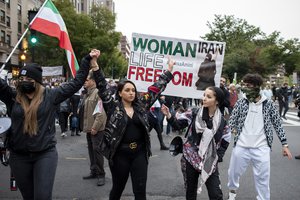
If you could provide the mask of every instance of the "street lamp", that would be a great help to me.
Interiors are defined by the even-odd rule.
[[[20,59],[22,63],[22,68],[24,65],[24,63],[26,59],[26,55],[24,51],[20,56]]]

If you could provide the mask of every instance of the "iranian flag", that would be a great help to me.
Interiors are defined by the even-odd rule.
[[[30,24],[29,26],[30,28],[42,33],[48,35],[52,37],[56,37],[59,41],[59,46],[64,49],[65,49],[68,61],[69,66],[73,77],[75,77],[76,72],[79,68],[79,66],[75,55],[73,50],[67,30],[66,26],[62,17],[59,13],[59,12],[51,0],[46,0],[46,1]]]

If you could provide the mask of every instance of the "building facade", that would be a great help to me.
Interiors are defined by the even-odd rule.
[[[28,10],[38,10],[41,6],[45,0],[0,0],[0,68],[5,62],[5,70],[12,72],[14,76],[17,76],[19,68],[25,63],[29,61],[29,57],[20,57],[24,54],[24,49],[22,49],[22,42],[18,45],[14,52],[9,60],[8,59],[9,56],[28,26]],[[72,2],[77,13],[89,14],[91,9],[93,5],[100,6],[104,6],[108,8],[111,12],[115,13],[115,5],[113,0],[69,0]],[[127,60],[129,61],[130,53],[130,48],[126,36],[122,36],[119,46],[119,49]]]
[[[18,46],[7,63],[6,61],[14,48],[25,31],[28,25],[28,10],[36,9],[40,7],[43,1],[39,0],[0,0],[0,33],[1,37],[0,42],[0,62],[1,66],[6,63],[4,70],[5,69],[9,71],[18,70],[22,63],[20,59],[20,55],[21,51],[22,43]]]
[[[90,11],[93,5],[98,6],[104,6],[108,8],[112,13],[115,13],[115,5],[113,1],[114,0],[70,0],[73,4],[77,13],[80,13],[89,15],[90,13]]]
[[[122,36],[120,41],[119,48],[119,49],[127,61],[129,61],[130,57],[130,46],[128,42],[128,40],[126,36]]]

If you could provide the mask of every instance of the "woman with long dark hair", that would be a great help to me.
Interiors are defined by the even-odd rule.
[[[139,98],[135,84],[129,80],[125,80],[118,83],[115,100],[113,97],[113,93],[107,86],[107,82],[104,77],[103,73],[99,70],[94,72],[95,78],[99,92],[99,95],[103,101],[103,106],[107,114],[107,123],[104,132],[104,136],[107,146],[107,151],[105,154],[109,161],[109,166],[111,171],[113,184],[109,199],[112,200],[119,200],[121,196],[129,176],[131,174],[133,192],[136,200],[146,200],[146,188],[148,165],[148,159],[151,154],[150,143],[149,126],[147,116],[148,110],[164,90],[167,84],[174,77],[171,73],[173,68],[174,62],[169,60],[168,69],[160,76],[158,81],[148,88],[148,92]],[[96,58],[91,61],[92,65],[97,65]]]
[[[224,99],[224,93],[220,88],[212,86],[205,89],[204,94],[200,108],[189,110],[177,116],[178,117],[172,116],[168,108],[163,105],[162,110],[163,114],[166,116],[168,121],[175,130],[179,130],[187,127],[186,140],[183,145],[183,155],[181,159],[181,164],[186,190],[186,200],[197,200],[197,193],[201,193],[202,187],[205,184],[207,188],[209,197],[210,200],[223,200],[223,194],[220,185],[221,186],[218,169],[218,162],[222,161],[225,152],[229,144],[230,138],[230,132],[225,120],[219,108],[222,104]],[[200,178],[200,186],[198,189],[198,180]]]

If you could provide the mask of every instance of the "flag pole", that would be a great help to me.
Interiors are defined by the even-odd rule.
[[[30,23],[29,26],[29,27],[27,27],[25,31],[21,37],[18,41],[17,43],[10,54],[7,58],[5,62],[5,64],[4,62],[0,69],[0,73],[1,73],[7,63],[10,59],[16,49],[24,37],[27,33],[28,31],[30,26],[35,19],[38,15],[39,13],[48,1],[49,0],[46,0],[40,8],[38,12]]]
[[[17,43],[14,47],[12,51],[8,57],[7,58],[5,62],[4,64],[3,62],[2,68],[1,66],[0,73],[1,73],[7,63],[10,59],[12,55],[22,40],[28,31],[30,29],[26,28],[25,32],[23,34],[20,39],[19,39]]]

